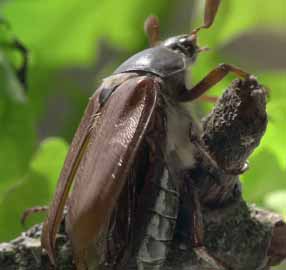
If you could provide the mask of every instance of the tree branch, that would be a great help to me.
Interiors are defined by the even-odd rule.
[[[197,138],[198,155],[196,157],[196,167],[188,172],[193,180],[196,188],[199,192],[204,224],[204,243],[208,252],[222,263],[227,269],[238,270],[265,270],[280,263],[286,256],[286,224],[279,215],[253,206],[248,206],[242,198],[240,184],[237,172],[243,168],[247,158],[258,145],[265,131],[267,123],[266,107],[266,92],[257,82],[254,77],[246,81],[235,80],[232,84],[224,93],[210,114],[202,121],[203,129],[201,138]],[[9,243],[0,243],[0,269],[42,270],[49,269],[47,257],[41,254],[40,245],[41,225],[37,225]],[[188,231],[187,226],[181,226],[177,231],[164,268],[172,270],[181,269],[208,270],[213,269],[204,261],[197,257],[187,237],[181,237],[184,233],[184,227]],[[74,269],[70,245],[63,224],[57,238],[57,261],[59,270]]]

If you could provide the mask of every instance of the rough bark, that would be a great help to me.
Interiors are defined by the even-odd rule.
[[[242,197],[239,179],[237,174],[245,168],[246,159],[258,145],[265,131],[267,123],[266,106],[266,92],[257,82],[254,77],[246,81],[235,80],[219,100],[211,113],[202,121],[203,127],[203,132],[198,145],[206,154],[197,156],[197,166],[189,172],[199,193],[204,225],[204,243],[207,251],[225,266],[225,269],[240,270],[265,270],[280,263],[286,256],[286,224],[278,214],[247,205]],[[0,244],[0,269],[10,270],[19,269],[23,270],[42,269],[50,269],[46,255],[41,255],[40,243],[41,225],[36,225],[13,241]],[[165,266],[166,269],[176,269],[209,270],[214,268],[196,254],[188,238],[180,237],[185,234],[179,230],[175,238]],[[64,270],[74,269],[69,241],[62,225],[57,241],[57,269]]]

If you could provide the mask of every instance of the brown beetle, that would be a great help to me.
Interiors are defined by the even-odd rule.
[[[88,253],[95,250],[100,256],[99,264],[102,268],[113,269],[137,268],[142,269],[159,269],[163,266],[173,237],[176,224],[181,187],[185,181],[182,172],[191,168],[194,164],[194,146],[188,133],[192,119],[181,103],[195,100],[231,72],[247,80],[249,74],[234,66],[223,64],[211,71],[207,76],[191,89],[187,89],[185,82],[186,68],[196,60],[198,53],[204,50],[197,45],[197,34],[201,28],[209,28],[213,23],[220,1],[216,0],[206,0],[204,24],[192,31],[191,35],[182,35],[170,38],[162,42],[159,41],[159,22],[153,15],[146,20],[145,27],[151,47],[131,57],[125,62],[109,77],[105,79],[91,98],[72,143],[59,179],[55,195],[49,210],[48,217],[44,224],[42,238],[42,246],[47,252],[51,262],[55,265],[55,244],[56,236],[62,217],[64,208],[67,204],[66,228],[72,243],[72,248],[78,269],[88,269]],[[218,264],[203,248],[201,221],[195,222],[193,235],[194,247],[214,264]],[[69,190],[74,183],[72,191],[69,196]],[[190,194],[194,193],[190,187]],[[196,215],[196,206],[193,210]]]

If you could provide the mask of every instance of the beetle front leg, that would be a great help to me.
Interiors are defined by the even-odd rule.
[[[248,79],[252,76],[250,74],[235,66],[227,64],[220,64],[220,65],[207,74],[204,78],[191,89],[187,91],[184,92],[178,99],[182,102],[186,102],[191,101],[200,97],[201,96],[212,87],[222,80],[227,74],[231,72],[235,74],[235,75],[244,79]]]

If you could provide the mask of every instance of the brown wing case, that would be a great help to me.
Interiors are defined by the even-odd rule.
[[[100,107],[98,100],[99,93],[91,98],[88,104],[80,124],[78,128],[71,144],[62,170],[59,179],[54,197],[49,209],[48,217],[44,223],[43,227],[42,236],[41,243],[42,241],[42,246],[47,252],[51,262],[55,265],[54,252],[55,240],[58,229],[62,219],[63,212],[69,192],[71,186],[78,167],[91,133],[90,127],[92,126],[94,113],[99,111]]]
[[[52,262],[54,262],[54,249],[55,237],[61,218],[68,191],[73,181],[75,182],[73,191],[69,200],[69,207],[67,217],[67,228],[72,242],[75,255],[79,256],[88,246],[90,241],[96,238],[107,222],[114,208],[140,144],[153,114],[157,99],[159,84],[152,78],[144,76],[129,78],[118,86],[104,106],[100,108],[97,95],[91,99],[79,128],[73,141],[62,172],[54,199],[44,226],[42,244],[47,251]]]

